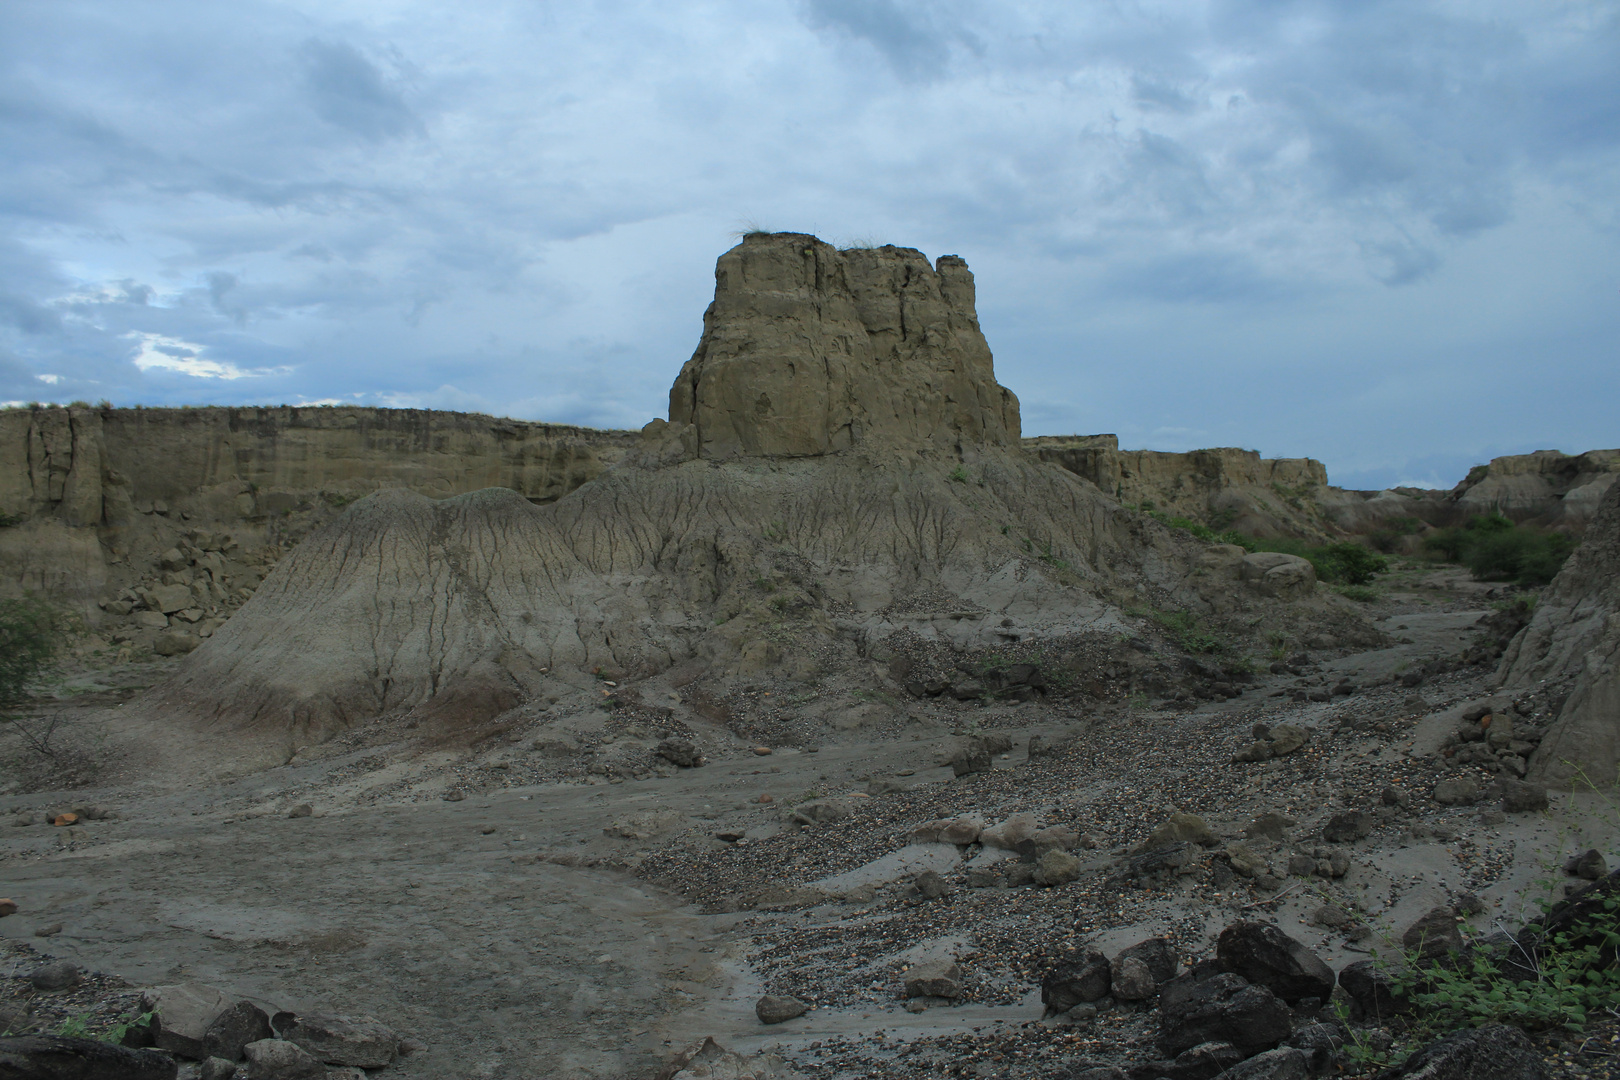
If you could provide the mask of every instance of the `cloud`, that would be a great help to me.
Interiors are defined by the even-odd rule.
[[[349,43],[312,39],[305,42],[300,51],[304,67],[305,89],[316,112],[326,121],[370,140],[380,140],[421,132],[421,122],[407,104],[399,88],[386,78],[381,70]]]
[[[255,378],[288,373],[290,368],[266,368],[245,370],[228,361],[213,360],[203,357],[204,346],[154,333],[132,332],[124,336],[137,340],[138,346],[132,362],[141,371],[168,371],[197,378],[228,380]]]
[[[817,30],[829,30],[872,45],[884,56],[898,73],[910,77],[941,76],[949,63],[953,45],[977,52],[983,48],[978,39],[963,27],[949,25],[948,5],[906,3],[901,0],[806,0],[806,18],[808,25]]]

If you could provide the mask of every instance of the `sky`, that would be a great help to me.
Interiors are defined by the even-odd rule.
[[[0,402],[110,400],[116,405],[342,403],[463,410],[598,427],[637,427],[667,412],[668,386],[697,343],[718,257],[747,229],[812,232],[835,244],[890,243],[968,259],[999,380],[1022,398],[1025,435],[1116,432],[1125,448],[1249,447],[1269,456],[1317,457],[1342,486],[1453,485],[1470,465],[1504,453],[1620,447],[1620,0],[1089,2],[1082,0],[612,0],[321,1],[9,0],[0,5]]]

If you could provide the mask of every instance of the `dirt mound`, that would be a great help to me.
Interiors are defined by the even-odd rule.
[[[1568,684],[1569,696],[1530,764],[1532,779],[1567,785],[1584,778],[1602,787],[1614,783],[1620,761],[1620,483],[1610,486],[1581,543],[1541,598],[1529,624],[1511,643],[1499,670],[1499,680],[1507,689],[1518,690],[1549,684]]]

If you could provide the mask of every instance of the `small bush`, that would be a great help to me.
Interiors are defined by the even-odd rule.
[[[44,672],[55,655],[61,634],[61,615],[54,607],[35,597],[29,596],[20,600],[0,600],[0,708],[14,707],[26,699],[27,687]]]
[[[1379,598],[1379,594],[1373,587],[1352,585],[1339,588],[1339,593],[1349,599],[1361,603],[1373,603]]]
[[[969,475],[965,467],[959,465],[947,476],[950,481],[961,483],[966,483],[969,479]]]

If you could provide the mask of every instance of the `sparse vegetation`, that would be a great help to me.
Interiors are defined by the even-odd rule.
[[[1165,525],[1185,531],[1206,542],[1232,544],[1242,547],[1248,552],[1271,551],[1297,555],[1311,561],[1319,580],[1329,583],[1355,586],[1368,585],[1376,574],[1388,571],[1388,561],[1384,556],[1354,542],[1339,542],[1315,546],[1292,538],[1257,539],[1234,531],[1217,532],[1205,524],[1153,510],[1150,502],[1144,501],[1139,507],[1149,516]]]
[[[0,709],[14,708],[26,699],[28,686],[38,680],[53,660],[60,642],[62,629],[61,612],[41,599],[31,595],[19,600],[0,600]]]
[[[1348,599],[1361,603],[1371,603],[1377,601],[1380,595],[1376,590],[1368,586],[1356,585],[1340,587],[1337,591]]]
[[[967,483],[970,478],[965,466],[959,465],[948,474],[948,480],[959,483]]]
[[[1439,558],[1465,566],[1476,580],[1501,580],[1529,586],[1545,585],[1552,580],[1577,544],[1568,534],[1516,524],[1499,512],[1473,518],[1460,525],[1438,531],[1425,540],[1425,548]]]

